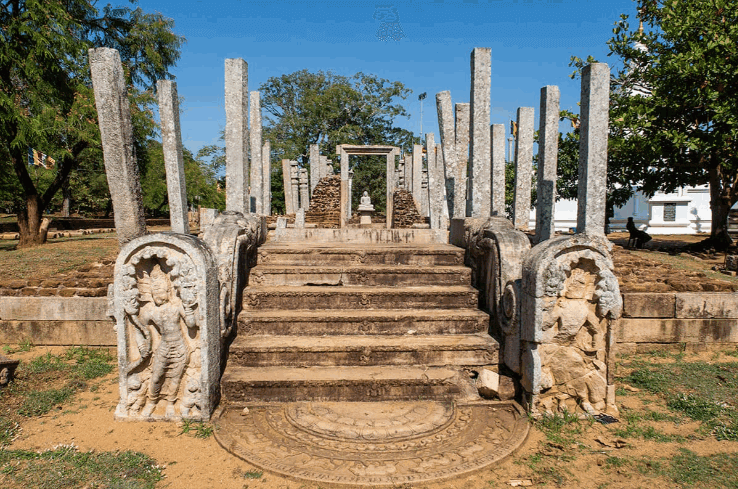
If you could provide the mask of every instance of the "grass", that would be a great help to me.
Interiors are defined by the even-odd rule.
[[[163,478],[163,473],[154,460],[146,455],[136,452],[80,452],[73,446],[60,446],[50,450],[39,452],[24,450],[0,450],[0,481],[3,481],[3,487],[32,487],[40,489],[67,489],[85,487],[90,488],[97,487],[143,489],[153,489]]]
[[[246,479],[258,479],[262,478],[263,474],[263,471],[253,470],[251,470],[244,473],[243,476]]]
[[[210,437],[213,433],[213,427],[209,425],[202,422],[198,422],[190,420],[183,420],[180,434],[187,434],[196,438],[200,438],[205,439]]]
[[[33,344],[30,340],[26,339],[19,344],[17,348],[13,348],[9,345],[4,345],[2,348],[4,353],[10,355],[19,352],[28,352],[33,348]]]

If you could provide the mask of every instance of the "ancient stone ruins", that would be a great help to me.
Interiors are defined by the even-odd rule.
[[[202,211],[199,236],[190,234],[185,213],[187,206],[175,82],[161,81],[158,85],[172,232],[147,234],[132,143],[130,115],[119,55],[114,49],[100,48],[89,52],[106,165],[121,247],[109,296],[109,314],[116,320],[121,398],[114,416],[122,420],[214,420],[218,442],[231,453],[267,470],[308,480],[358,485],[392,485],[452,477],[490,464],[513,453],[528,434],[526,411],[535,415],[566,411],[584,416],[616,413],[613,380],[613,329],[623,306],[604,230],[609,76],[607,64],[587,65],[582,74],[578,233],[554,237],[552,217],[556,191],[559,91],[554,85],[541,88],[536,230],[527,232],[532,175],[534,107],[518,109],[514,218],[505,218],[504,128],[490,124],[491,49],[475,48],[471,54],[470,102],[453,105],[449,91],[436,94],[440,140],[427,133],[425,149],[417,145],[405,156],[396,146],[337,145],[339,175],[317,144],[309,147],[309,165],[286,159],[281,162],[287,215],[271,219],[271,165],[269,141],[262,141],[259,92],[248,92],[248,65],[241,59],[225,60],[226,142],[226,212]],[[351,156],[378,155],[386,157],[387,215],[378,218],[368,193],[352,188]],[[352,192],[363,192],[359,209],[351,209]]]

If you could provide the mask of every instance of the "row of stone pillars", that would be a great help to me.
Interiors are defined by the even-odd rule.
[[[432,172],[433,134],[426,134],[428,160],[431,227],[445,228],[448,218],[505,216],[505,127],[500,124],[490,125],[491,67],[491,49],[475,48],[471,54],[471,104],[457,103],[453,111],[450,91],[443,91],[436,95],[441,145],[441,174]],[[609,67],[605,64],[596,63],[587,67],[582,76],[581,109],[580,170],[578,231],[604,233],[607,117],[609,91]],[[560,91],[555,85],[541,88],[540,108],[539,155],[537,174],[537,195],[536,236],[538,241],[549,239],[554,233],[554,206],[556,195],[559,109]],[[528,230],[530,215],[534,128],[534,107],[520,107],[517,112],[517,136],[515,140],[515,195],[513,211],[513,224],[517,229]],[[445,197],[440,188],[433,188],[443,178]]]

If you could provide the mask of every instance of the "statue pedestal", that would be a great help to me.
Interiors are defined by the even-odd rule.
[[[370,225],[372,222],[371,217],[374,211],[374,206],[372,205],[367,206],[361,205],[357,209],[360,216],[360,225]]]

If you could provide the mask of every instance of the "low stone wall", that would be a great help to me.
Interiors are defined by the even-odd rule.
[[[662,349],[713,350],[738,347],[738,293],[695,293],[686,292],[682,293],[623,293],[623,314],[615,329],[616,339],[619,353],[629,353]]]
[[[8,345],[29,341],[35,345],[60,345],[115,346],[117,341],[113,321],[107,316],[108,298],[64,297],[0,297],[0,344]]]

